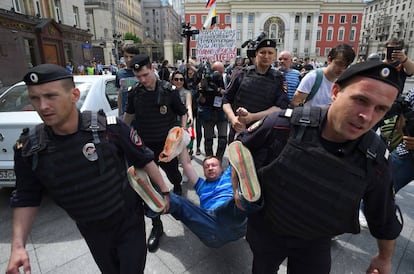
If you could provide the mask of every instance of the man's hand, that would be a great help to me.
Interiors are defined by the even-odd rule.
[[[28,254],[25,248],[24,247],[21,247],[17,248],[12,248],[11,255],[9,261],[9,263],[6,270],[6,274],[18,274],[20,273],[19,268],[22,267],[25,274],[30,274],[31,272],[31,268]]]
[[[246,211],[244,207],[242,205],[240,201],[240,197],[238,191],[235,191],[233,194],[234,200],[237,207],[238,208],[243,211]]]
[[[246,125],[240,121],[239,116],[235,116],[234,119],[231,120],[231,123],[233,128],[236,132],[240,132],[244,130],[246,127]]]
[[[170,196],[168,195],[164,195],[163,198],[165,202],[165,207],[163,211],[163,214],[167,214],[169,210],[170,206]]]
[[[391,272],[391,260],[389,259],[381,259],[380,256],[376,256],[372,258],[371,263],[369,267],[366,272],[368,274],[390,274]]]

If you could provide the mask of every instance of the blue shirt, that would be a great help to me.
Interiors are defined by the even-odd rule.
[[[289,101],[292,101],[294,94],[296,90],[299,85],[300,81],[300,72],[294,69],[292,69],[288,71],[283,71],[285,77],[286,83],[287,81],[288,90],[287,94],[289,98]]]
[[[233,198],[233,192],[231,180],[231,166],[229,166],[223,173],[219,178],[213,181],[207,181],[203,178],[199,178],[195,186],[196,193],[197,193],[200,199],[200,208],[208,210],[213,210],[217,208],[229,200]]]

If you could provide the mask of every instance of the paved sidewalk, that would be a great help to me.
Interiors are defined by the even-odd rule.
[[[160,249],[153,253],[148,253],[145,273],[158,273],[162,274],[179,273],[210,274],[251,273],[252,254],[246,241],[242,239],[218,249],[208,248],[199,241],[196,236],[179,222],[169,215],[162,215],[165,233],[161,241]],[[45,199],[28,240],[27,248],[29,252],[32,266],[32,274],[45,273],[63,274],[84,273],[100,273],[75,225],[63,211],[52,203],[49,199]],[[332,273],[338,274],[363,273],[369,264],[370,259],[376,251],[376,242],[369,234],[368,229],[363,229],[361,234],[355,235],[346,234],[333,241],[332,256]],[[399,274],[414,274],[414,183],[411,183],[397,195],[397,201],[404,215],[405,223],[402,233],[398,239],[393,261],[392,273]],[[9,190],[0,188],[0,273],[4,273],[10,253],[11,225],[11,211],[8,205]],[[198,199],[193,190],[189,190],[184,183],[183,188],[183,195],[198,203]],[[198,173],[202,175],[201,164],[202,155],[194,158],[193,164],[197,166]],[[151,221],[146,219],[147,236],[151,228]],[[286,269],[283,265],[278,273],[286,274]]]

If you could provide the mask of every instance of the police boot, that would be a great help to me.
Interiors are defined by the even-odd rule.
[[[174,184],[173,191],[176,195],[182,196],[182,188],[181,183],[177,183],[179,184]]]
[[[150,235],[148,239],[147,245],[149,253],[150,252],[155,252],[158,248],[160,239],[163,234],[163,226],[159,216],[153,219],[153,226]]]

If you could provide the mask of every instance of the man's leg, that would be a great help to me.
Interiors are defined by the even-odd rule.
[[[222,159],[226,149],[227,144],[227,140],[228,122],[226,121],[218,121],[216,124],[218,131],[218,140],[217,151],[216,155],[221,161]]]
[[[164,162],[159,162],[160,167],[165,171],[167,177],[172,184],[173,184],[174,188],[173,190],[175,194],[180,195],[182,195],[182,189],[181,184],[182,180],[182,176],[180,172],[178,167],[179,165],[177,157],[166,163]]]
[[[401,156],[400,157],[395,149],[391,154],[391,162],[392,172],[394,180],[394,188],[396,193],[402,188],[412,181],[414,178],[414,160],[411,154]]]
[[[206,246],[213,247],[219,247],[226,243],[221,241],[220,237],[218,237],[221,232],[222,227],[219,226],[213,213],[202,209],[195,205],[190,201],[180,196],[170,193],[170,208],[168,213],[172,215],[175,219],[179,220],[185,224]]]
[[[213,147],[214,129],[215,123],[210,120],[203,122],[204,134],[204,141],[205,153],[206,157],[209,156],[213,156]]]

